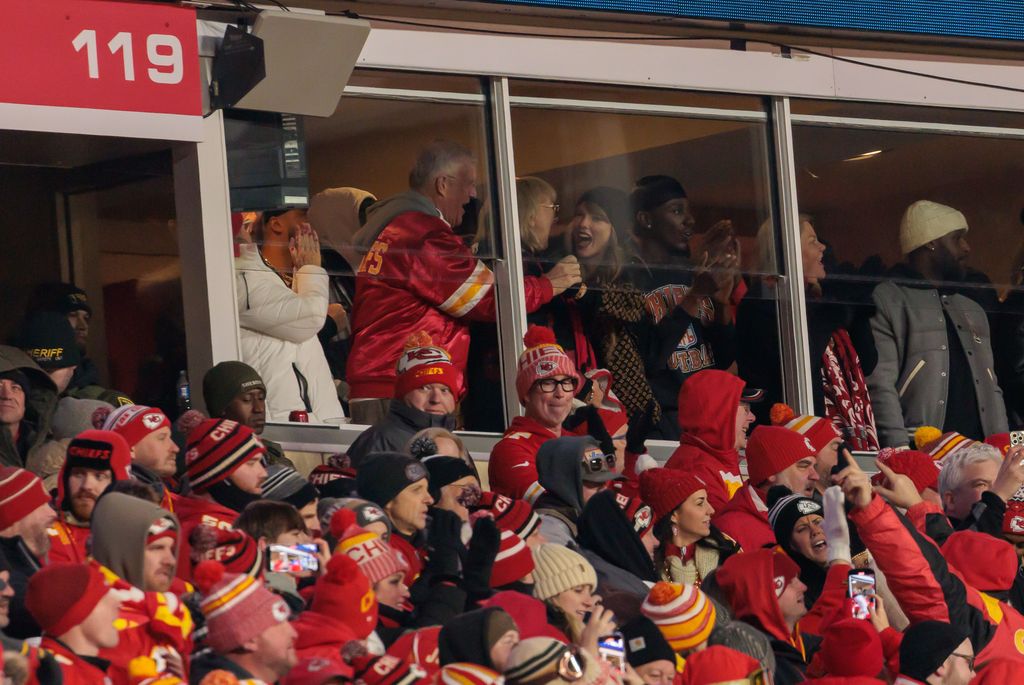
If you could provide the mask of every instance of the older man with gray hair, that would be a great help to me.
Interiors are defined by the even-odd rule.
[[[469,321],[495,321],[496,313],[493,273],[462,241],[453,230],[463,222],[467,204],[476,197],[477,167],[473,154],[461,144],[436,140],[421,151],[409,175],[410,190],[371,206],[365,226],[356,234],[355,242],[363,257],[357,271],[355,300],[352,315],[353,337],[346,375],[350,386],[350,412],[355,423],[373,423],[383,417],[394,394],[396,361],[402,355],[404,343],[411,333],[425,330],[434,345],[447,351],[458,371],[465,372],[469,345]],[[566,257],[543,276],[525,278],[526,310],[533,311],[581,280],[580,268],[574,257]],[[462,379],[455,401],[466,390]]]
[[[944,512],[956,528],[973,528],[998,535],[1006,509],[1006,504],[1024,483],[1024,450],[1019,447],[1012,448],[1004,459],[998,449],[988,444],[976,442],[957,450],[946,458],[939,473],[938,486]]]

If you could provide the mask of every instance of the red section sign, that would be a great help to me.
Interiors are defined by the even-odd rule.
[[[195,10],[166,5],[112,0],[3,0],[0,6],[0,102],[184,115],[201,115],[200,71]]]

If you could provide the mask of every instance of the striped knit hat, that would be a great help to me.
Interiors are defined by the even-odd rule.
[[[491,669],[477,664],[460,662],[446,665],[441,669],[437,677],[437,685],[500,685],[505,681],[502,675]]]
[[[373,660],[355,681],[356,685],[416,685],[429,674],[417,663],[406,662],[399,658],[390,654],[385,654]]]
[[[118,407],[110,412],[104,421],[102,429],[108,431],[112,431],[122,436],[128,444],[129,447],[133,447],[143,439],[152,433],[164,427],[170,428],[171,424],[168,418],[160,409],[142,405],[131,404]]]
[[[202,493],[215,484],[224,481],[236,470],[255,456],[265,454],[266,450],[251,429],[230,419],[205,419],[189,433],[186,449],[186,473],[193,492]]]
[[[506,530],[501,532],[499,550],[495,558],[491,575],[490,588],[498,588],[523,579],[527,574],[532,573],[535,568],[535,563],[530,549],[520,537],[514,533]]]
[[[537,599],[546,600],[564,591],[580,586],[589,585],[593,591],[597,586],[597,577],[593,566],[581,555],[559,544],[544,544],[533,549],[533,559],[535,563],[534,577],[535,581],[534,595]]]
[[[471,508],[471,512],[485,511],[491,514],[499,530],[513,532],[524,540],[528,539],[540,525],[540,519],[529,503],[521,499],[514,499],[488,491],[482,493],[478,504]]]
[[[267,478],[261,484],[262,495],[266,499],[285,502],[292,505],[297,509],[301,509],[319,498],[319,490],[293,468],[284,464],[272,464],[267,469]]]
[[[798,433],[809,439],[815,451],[819,451],[825,447],[833,440],[841,437],[840,433],[830,419],[809,415],[797,415],[793,409],[784,403],[776,403],[771,407],[770,416],[772,425],[782,426]]]
[[[285,601],[266,589],[260,581],[248,575],[225,573],[224,565],[214,561],[205,561],[196,567],[192,578],[203,596],[200,605],[208,632],[206,642],[215,653],[224,654],[231,652],[275,625],[288,621],[290,613]]]
[[[0,469],[0,531],[5,530],[38,508],[50,502],[50,497],[40,479],[29,471],[20,468],[7,466]]]
[[[355,512],[343,508],[334,513],[330,523],[331,534],[339,541],[335,549],[335,554],[342,553],[354,560],[372,585],[377,583],[397,573],[405,573],[409,567],[408,562],[401,553],[393,548],[376,534],[357,525],[357,517]]]
[[[941,433],[937,428],[929,426],[922,426],[914,432],[914,441],[918,449],[928,454],[932,460],[941,466],[948,457],[954,453],[975,443],[975,441],[955,431]]]
[[[258,578],[262,577],[264,556],[259,544],[245,531],[234,529],[223,529],[208,525],[202,524],[195,527],[189,537],[190,549],[190,557],[193,564],[198,564],[206,560],[216,560],[224,566],[227,573],[238,573]]]
[[[526,348],[519,358],[516,380],[516,388],[520,402],[523,403],[532,386],[536,381],[560,375],[572,377],[579,383],[581,379],[573,361],[557,343],[555,335],[551,329],[531,324],[524,337],[524,343]]]
[[[522,640],[512,650],[505,672],[505,677],[507,685],[567,685],[572,682],[576,685],[593,685],[599,682],[613,682],[608,679],[607,663],[598,661],[587,652],[549,637],[535,637]],[[567,667],[572,671],[564,673],[571,678],[561,676],[560,670]]]
[[[715,625],[716,617],[716,610],[714,605],[700,589],[695,586],[660,581],[653,587],[641,607],[641,613],[655,623],[672,649],[678,653],[686,652],[706,642]]]

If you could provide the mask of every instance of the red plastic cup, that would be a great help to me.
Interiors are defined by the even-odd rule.
[[[292,410],[289,415],[289,421],[292,422],[309,423],[308,412],[301,410]]]

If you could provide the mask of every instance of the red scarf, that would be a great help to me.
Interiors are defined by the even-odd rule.
[[[859,358],[846,329],[837,329],[832,335],[823,355],[821,377],[824,392],[825,414],[831,420],[845,440],[857,451],[877,451],[879,447],[877,432],[867,385]]]

